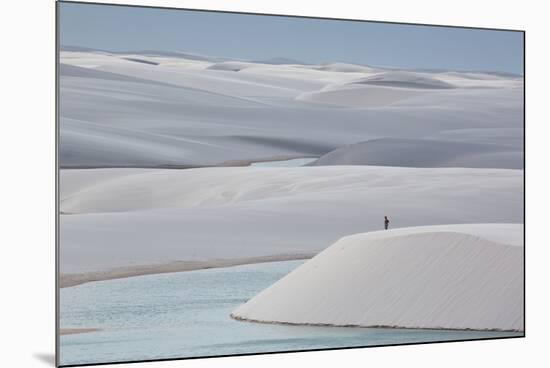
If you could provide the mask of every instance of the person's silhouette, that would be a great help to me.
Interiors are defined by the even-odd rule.
[[[384,215],[384,224],[385,230],[387,230],[389,225],[389,220],[386,215],[385,217]]]

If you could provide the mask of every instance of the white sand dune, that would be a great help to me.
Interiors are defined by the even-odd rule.
[[[342,146],[379,138],[438,139],[445,132],[484,128],[487,143],[499,144],[499,132],[509,129],[521,130],[523,119],[523,78],[483,73],[393,71],[342,63],[315,65],[294,64],[281,60],[272,63],[236,60],[185,53],[171,53],[150,51],[110,52],[68,47],[61,52],[60,82],[61,99],[60,110],[61,144],[60,161],[61,167],[103,167],[196,166],[219,165],[226,161],[263,159],[274,156],[322,155]],[[472,143],[476,136],[456,134],[464,143]],[[522,151],[523,140],[513,142],[515,150]]]
[[[211,156],[216,155],[223,155],[224,148],[215,144],[182,137],[175,137],[160,133],[148,132],[142,132],[138,130],[98,124],[66,118],[60,136],[60,153],[64,158],[65,167],[127,167],[158,167],[167,166],[190,167],[195,164],[206,165],[212,162],[206,159],[202,159],[201,153],[205,153]]]
[[[341,147],[322,156],[310,165],[372,165],[412,167],[485,167],[519,169],[523,168],[523,152],[512,146],[458,141],[451,141],[427,139],[382,138],[374,140],[363,142]]]
[[[384,326],[414,328],[436,328],[490,330],[523,330],[523,226],[519,224],[475,224],[417,227],[352,235],[343,238],[235,310],[232,315],[236,318],[261,322],[345,326]]]
[[[436,168],[428,169],[362,166],[286,167],[239,167],[174,170],[152,169],[108,169],[62,170],[60,180],[61,238],[60,263],[62,273],[81,273],[140,265],[159,264],[176,261],[198,261],[299,254],[318,252],[345,235],[381,229],[384,214],[390,216],[393,227],[454,223],[489,222],[523,222],[523,178],[521,170]]]

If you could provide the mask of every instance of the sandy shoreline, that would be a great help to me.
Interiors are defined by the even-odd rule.
[[[498,332],[523,333],[525,330],[517,329],[501,329],[497,328],[489,329],[491,328],[484,329],[462,328],[449,328],[443,327],[439,328],[435,327],[407,327],[396,325],[369,325],[347,324],[316,323],[297,323],[293,322],[271,321],[260,320],[241,317],[231,313],[230,317],[235,320],[239,321],[263,324],[265,324],[295,326],[306,326],[329,327],[358,328],[376,328],[395,329],[418,330],[433,330],[462,331],[481,331]]]
[[[189,271],[213,268],[218,268],[249,264],[271,262],[296,260],[309,259],[317,253],[302,253],[300,254],[288,254],[229,259],[223,259],[203,261],[178,261],[162,264],[132,266],[128,267],[123,267],[111,270],[73,274],[61,274],[59,284],[61,288],[71,287],[94,281],[101,281],[146,275]]]
[[[99,331],[101,329],[93,328],[61,328],[59,331],[59,335],[64,335],[77,334],[93,332]]]

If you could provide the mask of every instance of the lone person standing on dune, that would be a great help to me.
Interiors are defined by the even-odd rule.
[[[385,230],[387,230],[389,225],[389,218],[388,220],[387,216],[384,216],[385,220],[384,218],[384,224]]]

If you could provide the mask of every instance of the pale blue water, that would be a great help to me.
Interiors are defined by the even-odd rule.
[[[491,332],[396,329],[321,327],[265,324],[236,321],[228,317],[232,310],[301,264],[303,260],[238,266],[226,268],[144,276],[90,283],[60,290],[61,328],[101,328],[98,332],[61,336],[60,360],[62,365],[91,363],[205,356],[328,348],[352,346],[362,346],[493,337],[517,336],[522,334]]]
[[[294,167],[303,166],[318,159],[316,158],[298,158],[296,159],[291,159],[276,161],[257,162],[251,163],[250,167],[251,166],[266,167]]]

